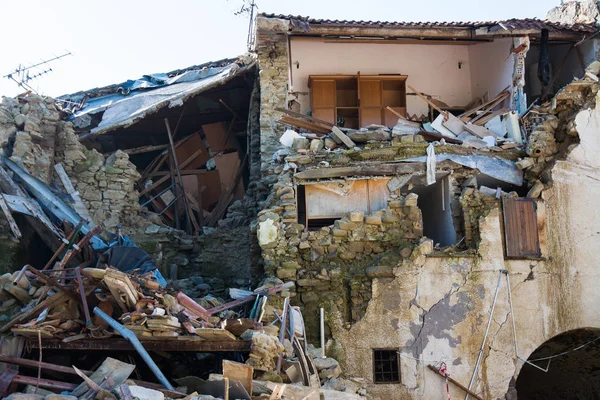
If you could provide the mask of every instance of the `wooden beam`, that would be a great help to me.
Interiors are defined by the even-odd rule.
[[[322,120],[317,118],[281,108],[276,108],[276,111],[279,111],[290,116],[301,119],[304,119],[310,122],[318,125],[322,125],[325,128],[331,128],[335,125],[327,121]]]
[[[140,192],[140,196],[145,194],[159,186],[163,183],[167,181],[170,177],[167,175],[160,179],[149,187]],[[178,167],[183,168],[184,168],[197,158],[203,151],[202,149],[198,149],[196,152],[189,157]]]
[[[204,341],[194,336],[181,336],[176,339],[171,338],[164,340],[145,340],[141,337],[140,340],[146,350],[151,351],[190,352],[250,352],[252,341],[237,340],[225,341]],[[42,349],[73,351],[95,351],[100,350],[123,351],[136,351],[128,340],[117,338],[110,338],[108,339],[83,339],[66,343],[59,339],[42,339]],[[26,341],[27,348],[39,348],[39,346],[37,338],[31,338]]]
[[[420,172],[425,172],[426,168],[425,163],[410,163],[381,164],[366,164],[344,167],[322,168],[309,169],[295,174],[294,177],[297,179],[309,180],[318,179],[326,179],[351,176],[383,176],[403,174],[410,174]]]
[[[13,217],[9,207],[8,206],[3,196],[0,193],[0,208],[4,214],[9,224],[11,230],[13,234],[16,239],[20,239],[22,236],[22,234],[16,222]]]
[[[74,201],[73,207],[76,212],[87,221],[87,224],[92,228],[96,226],[89,213],[79,194],[75,189],[62,164],[56,163],[54,168],[62,184],[66,191]]]
[[[430,364],[428,367],[432,371],[446,379],[453,384],[464,391],[478,400],[483,400],[483,398],[470,390],[452,378],[444,374],[437,368]]]

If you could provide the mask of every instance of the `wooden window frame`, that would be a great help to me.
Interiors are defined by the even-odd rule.
[[[397,384],[401,383],[401,372],[400,365],[399,348],[372,348],[373,373],[373,384]],[[396,369],[397,379],[388,381],[377,381],[377,372],[376,370],[377,362],[385,362],[382,360],[376,360],[376,352],[388,352],[396,354]],[[384,372],[391,374],[393,379],[394,370],[390,372]],[[391,366],[392,361],[389,361]]]

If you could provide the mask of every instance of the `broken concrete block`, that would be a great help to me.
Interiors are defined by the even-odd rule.
[[[515,163],[516,166],[521,170],[527,169],[531,167],[535,164],[535,160],[532,158],[525,158],[522,160],[520,160]]]
[[[320,151],[324,148],[324,144],[322,140],[317,139],[313,139],[310,144],[310,151],[314,153],[316,153]]]
[[[539,198],[541,194],[544,189],[544,184],[540,181],[538,180],[537,179],[528,192],[526,197],[531,198]]]
[[[597,76],[600,72],[600,61],[596,61],[598,60],[594,61],[590,64],[588,66],[585,70],[585,71],[595,75]]]
[[[130,391],[133,397],[135,398],[147,400],[164,400],[165,398],[163,393],[159,391],[138,386],[129,386]]]
[[[296,137],[298,138],[294,138],[293,142],[292,147],[295,150],[308,149],[310,146],[310,140],[304,137]]]
[[[324,143],[325,148],[332,150],[336,148],[337,147],[337,143],[332,139],[329,137],[325,137],[323,141]]]
[[[390,131],[386,128],[379,128],[375,130],[361,130],[349,132],[347,135],[351,140],[357,143],[365,143],[371,141],[381,141],[379,142],[388,141],[392,138],[391,137]]]

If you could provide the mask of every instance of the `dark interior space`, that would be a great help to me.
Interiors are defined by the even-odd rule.
[[[600,329],[579,329],[564,333],[553,338],[543,344],[531,354],[528,360],[541,368],[537,368],[529,364],[524,364],[516,382],[517,395],[519,400],[531,400],[574,399],[583,400],[600,398]],[[557,356],[550,359],[544,359],[553,356]],[[542,369],[547,369],[546,373]]]
[[[582,53],[582,49],[574,47],[572,43],[559,42],[557,43],[550,43],[548,47],[548,58],[550,65],[550,72],[549,77],[551,85],[547,91],[547,96],[552,96],[561,88],[572,81],[574,77],[581,77],[584,73],[585,68]],[[544,90],[538,76],[538,70],[540,59],[540,43],[532,43],[525,59],[525,92],[527,96],[527,104],[529,105],[539,98],[544,94]]]
[[[527,195],[529,189],[527,188],[526,184],[519,186],[502,181],[499,180],[484,174],[478,174],[476,177],[478,187],[485,186],[494,189],[501,188],[502,191],[509,193],[514,191],[520,196],[518,197],[523,197]]]
[[[28,264],[38,269],[43,268],[54,253],[45,242],[49,240],[56,242],[57,249],[61,242],[40,224],[37,228],[45,234],[46,240],[43,239],[30,223],[32,220],[21,214],[14,214],[14,217],[23,235],[19,243],[19,248],[15,260],[14,265],[18,268]]]
[[[450,197],[449,192],[449,182],[447,178],[437,179],[436,183],[428,186],[422,185],[415,185],[411,192],[418,195],[418,206],[422,213],[424,235],[433,240],[435,244],[438,244],[443,247],[454,245],[457,241],[456,231],[453,223]]]

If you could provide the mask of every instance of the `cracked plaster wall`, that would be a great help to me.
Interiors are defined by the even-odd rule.
[[[481,241],[478,248],[479,257],[426,257],[429,245],[423,244],[394,269],[395,278],[373,279],[372,298],[362,319],[349,329],[345,329],[340,315],[334,307],[328,319],[335,339],[328,344],[328,351],[340,358],[346,376],[361,376],[372,382],[372,348],[401,348],[401,384],[370,385],[369,391],[377,398],[402,399],[424,399],[439,397],[444,391],[444,380],[426,368],[427,364],[447,363],[451,377],[468,386],[479,352],[501,269],[507,269],[510,274],[519,357],[525,359],[538,347],[556,335],[575,329],[600,327],[600,294],[597,289],[599,274],[597,261],[600,250],[600,212],[597,207],[600,196],[600,165],[594,156],[600,149],[597,132],[600,125],[600,109],[580,111],[576,119],[580,142],[565,161],[558,161],[552,170],[553,184],[544,191],[538,205],[538,219],[543,260],[504,260],[499,207],[480,219]],[[512,379],[517,377],[522,364],[515,356],[512,328],[509,311],[506,280],[503,276],[483,358],[474,387],[484,398],[504,399]],[[465,395],[450,385],[452,398]]]

